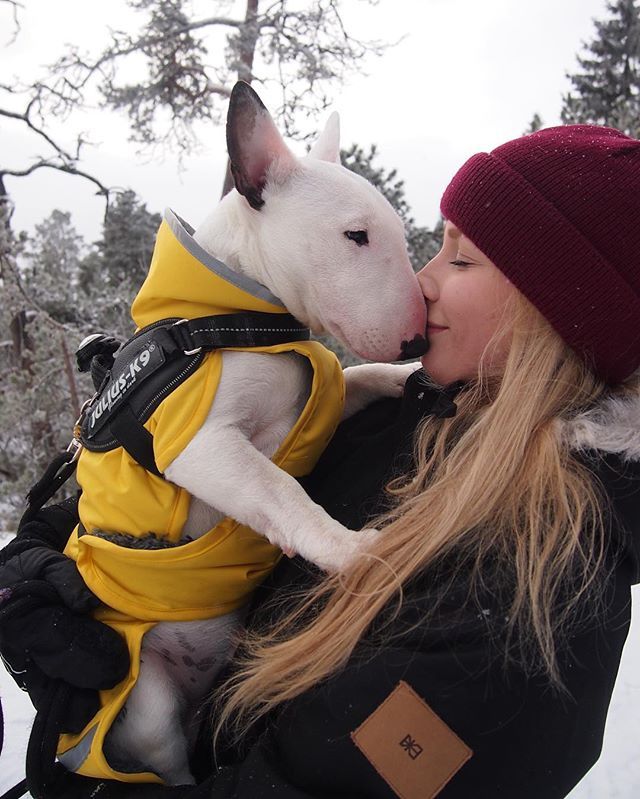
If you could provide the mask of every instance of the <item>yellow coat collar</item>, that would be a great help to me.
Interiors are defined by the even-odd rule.
[[[283,304],[269,289],[248,277],[233,271],[222,262],[205,251],[193,238],[193,229],[168,208],[158,232],[149,272],[133,303],[131,311],[133,320],[139,329],[165,318],[194,318],[216,314],[227,314],[239,311],[255,311],[271,313],[288,313]]]

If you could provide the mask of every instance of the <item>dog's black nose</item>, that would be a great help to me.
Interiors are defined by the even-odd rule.
[[[428,350],[430,345],[426,337],[420,334],[416,334],[412,340],[403,340],[401,344],[401,351],[397,360],[410,360],[423,356]]]

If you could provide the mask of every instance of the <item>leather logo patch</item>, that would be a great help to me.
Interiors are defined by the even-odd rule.
[[[430,708],[405,681],[401,681],[379,707],[351,735],[354,742],[380,775],[401,799],[433,799],[445,785],[473,754],[471,750]]]

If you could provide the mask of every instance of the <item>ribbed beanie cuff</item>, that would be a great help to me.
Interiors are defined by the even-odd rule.
[[[451,221],[494,263],[546,318],[569,345],[586,359],[599,376],[612,383],[620,382],[640,365],[640,248],[636,250],[635,264],[613,263],[596,248],[589,237],[589,229],[580,231],[554,203],[554,188],[542,174],[545,194],[495,152],[472,156],[456,174],[442,197],[441,210],[446,219]],[[583,193],[598,189],[597,181],[591,186],[570,173],[563,174],[562,161],[556,165],[558,182],[564,181],[562,201],[566,204],[572,192],[583,194],[576,202],[583,207],[593,206],[593,214],[610,214],[611,208],[602,208],[603,197],[595,192],[592,201]],[[627,215],[611,226],[610,236],[640,236],[640,205],[636,205],[636,230],[629,230]],[[640,178],[639,146],[633,153],[636,178]],[[640,144],[616,132],[620,138]],[[523,147],[527,146],[528,137],[522,137]],[[602,180],[611,181],[611,176],[602,175]]]

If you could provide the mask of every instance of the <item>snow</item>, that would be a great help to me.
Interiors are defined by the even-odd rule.
[[[28,695],[19,690],[5,669],[0,664],[0,692],[5,720],[5,738],[3,750],[0,756],[0,794],[24,779],[24,764],[27,740],[29,731],[34,714]]]
[[[640,759],[639,755],[640,724],[640,585],[632,588],[632,620],[609,710],[601,758],[581,782],[569,795],[570,799],[637,799],[640,795]]]
[[[636,799],[640,794],[640,759],[638,755],[640,731],[640,611],[634,615],[613,695],[606,729],[602,757],[576,788],[569,795],[569,799]],[[27,694],[20,691],[4,668],[0,667],[0,693],[5,719],[5,746],[0,756],[0,794],[24,778],[24,760],[28,735],[34,713]],[[640,585],[633,590],[633,609],[640,608]],[[9,539],[0,532],[0,547]]]

